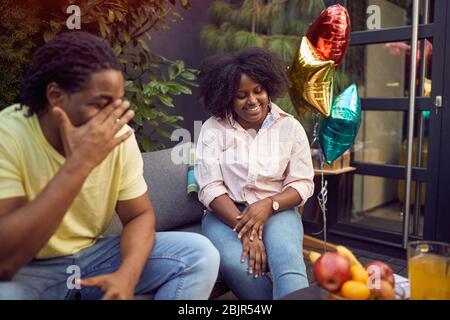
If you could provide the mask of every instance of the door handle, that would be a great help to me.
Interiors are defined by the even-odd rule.
[[[442,97],[443,96],[439,95],[435,97],[434,104],[436,108],[442,108]]]

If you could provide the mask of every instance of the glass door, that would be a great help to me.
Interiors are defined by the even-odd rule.
[[[333,193],[343,194],[338,205],[329,207],[327,228],[329,234],[400,248],[404,248],[408,239],[436,239],[439,171],[442,111],[441,102],[445,86],[450,86],[444,80],[444,72],[448,3],[444,0],[421,0],[416,4],[414,0],[349,0],[337,2],[347,7],[352,25],[351,39],[344,63],[340,68],[349,83],[357,83],[362,105],[362,123],[351,154],[351,165],[355,170],[340,177],[328,177],[338,181],[329,185],[328,197]],[[304,217],[306,229],[311,231],[321,229],[322,218],[318,215]],[[417,38],[413,38],[413,30],[417,30]]]

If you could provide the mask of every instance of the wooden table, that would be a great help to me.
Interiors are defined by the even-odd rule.
[[[315,174],[315,176],[321,175],[321,173],[324,173],[324,175],[338,175],[354,171],[357,169],[354,167],[348,166],[350,167],[347,167],[335,170],[324,170],[316,169],[314,170]]]
[[[321,189],[321,174],[323,173],[324,177],[327,181],[328,198],[326,206],[327,207],[328,221],[327,225],[330,227],[336,223],[340,217],[342,219],[347,219],[351,213],[353,197],[353,174],[356,169],[355,167],[347,167],[337,170],[320,170],[316,169],[314,178],[315,188],[313,196],[308,200],[305,206],[301,208],[301,211],[304,221],[308,221],[317,225],[314,229],[320,230],[320,226],[322,223],[322,214],[317,200],[317,196]]]

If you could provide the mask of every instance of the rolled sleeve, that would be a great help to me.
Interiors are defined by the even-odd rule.
[[[295,135],[291,156],[286,172],[286,177],[283,182],[283,191],[289,187],[294,188],[299,194],[302,200],[300,205],[303,206],[306,202],[314,193],[314,172],[308,139],[302,126],[298,123],[296,126]]]
[[[289,187],[291,187],[296,190],[299,194],[302,200],[302,201],[299,206],[303,206],[309,198],[313,195],[314,189],[314,184],[310,184],[310,182],[308,181],[297,181],[286,185],[283,187],[283,191]]]
[[[210,210],[210,204],[214,199],[223,194],[227,194],[228,191],[225,185],[219,162],[219,159],[221,151],[220,140],[218,136],[219,133],[205,123],[201,130],[196,149],[196,162],[194,168],[194,173],[199,189],[199,200]]]
[[[218,197],[224,194],[227,194],[228,192],[225,186],[220,182],[215,182],[217,183],[212,183],[208,184],[205,188],[201,189],[199,193],[199,200],[204,204],[207,209],[211,211],[210,205],[213,200]]]

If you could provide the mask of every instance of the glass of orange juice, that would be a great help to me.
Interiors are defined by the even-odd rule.
[[[450,300],[450,244],[441,242],[427,241],[415,241],[409,243],[407,248],[408,258],[408,269],[411,293],[410,294],[412,300]]]

